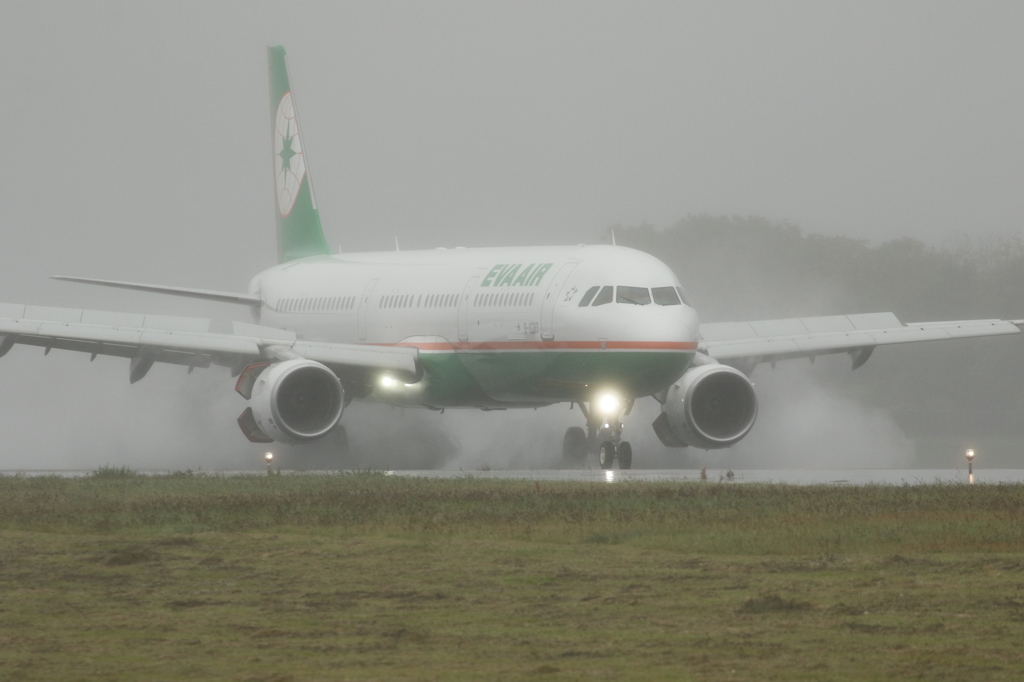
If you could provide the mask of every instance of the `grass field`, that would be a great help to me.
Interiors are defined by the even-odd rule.
[[[556,483],[470,479],[416,479],[373,474],[221,477],[182,475],[150,477],[110,468],[88,478],[0,477],[0,680],[191,679],[272,680],[405,679],[1020,680],[1024,669],[1024,485],[954,485],[840,487],[705,483]]]

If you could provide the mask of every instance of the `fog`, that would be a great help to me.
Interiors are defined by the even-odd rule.
[[[429,3],[131,2],[37,3],[8,0],[0,5],[0,195],[0,301],[245,320],[244,309],[53,282],[47,275],[69,274],[239,291],[274,258],[265,45],[285,44],[327,240],[347,251],[390,248],[397,236],[404,248],[598,242],[612,225],[670,226],[688,214],[754,215],[798,225],[806,232],[883,242],[909,236],[940,247],[962,237],[1018,234],[1024,221],[1024,91],[1019,86],[1024,4],[964,2],[604,2]],[[0,361],[0,468],[92,468],[106,463],[159,468],[240,468],[259,461],[263,449],[243,441],[233,420],[244,407],[225,371],[156,367],[144,381],[129,387],[125,361],[17,347]],[[920,461],[923,436],[865,386],[890,381],[894,366],[921,377],[921,391],[937,388],[925,362],[962,362],[956,351],[907,350],[875,359],[852,376],[823,362],[755,371],[762,412],[752,435],[733,451],[709,455],[664,450],[648,428],[657,405],[639,403],[626,428],[642,466],[735,466],[820,464],[821,443],[842,441],[829,463]],[[356,404],[345,415],[354,466],[375,466],[377,453],[388,450],[386,466],[548,466],[566,427],[581,421],[566,405],[514,413],[447,412],[442,415]],[[816,289],[799,297],[766,286],[749,268],[733,268],[728,295],[698,307],[704,320],[852,312],[844,290]],[[926,310],[934,319],[1023,315],[948,296]],[[689,288],[708,278],[698,262],[677,273]],[[1001,387],[1003,405],[1024,402]],[[992,381],[1020,384],[1007,370]],[[978,384],[999,368],[984,366]]]

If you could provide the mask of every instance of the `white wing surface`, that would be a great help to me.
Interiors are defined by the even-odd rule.
[[[183,365],[190,369],[214,364],[230,367],[235,373],[251,362],[300,357],[320,362],[332,368],[349,367],[384,370],[411,376],[417,375],[417,348],[300,341],[290,331],[236,322],[232,334],[210,332],[210,320],[206,319],[4,304],[0,303],[0,358],[18,344],[42,347],[47,354],[53,349],[71,350],[90,354],[93,360],[98,354],[131,358],[129,377],[132,383],[142,379],[155,362]]]
[[[749,374],[757,364],[787,359],[808,358],[831,353],[848,353],[852,356],[854,370],[864,364],[877,346],[925,341],[1004,335],[1020,333],[1024,320],[1007,321],[994,319],[932,322],[902,324],[892,312],[836,316],[797,318],[757,321],[701,324],[700,351],[724,364],[729,364]]]
[[[209,290],[119,281],[56,275],[50,279],[148,292],[228,303],[242,304],[258,307],[261,303],[260,297],[255,295]]]

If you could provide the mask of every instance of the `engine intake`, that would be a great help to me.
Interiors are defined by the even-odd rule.
[[[755,422],[758,409],[756,395],[752,384],[744,374],[729,366],[713,364],[695,367],[684,373],[679,382],[668,389],[666,402],[662,406],[662,412],[653,424],[656,434],[667,447],[682,447],[691,446],[709,450],[729,447],[745,437]]]
[[[324,365],[311,360],[295,359],[269,365],[261,371],[252,384],[250,405],[251,419],[242,427],[252,441],[250,431],[253,421],[258,430],[274,441],[294,444],[312,441],[325,436],[339,422],[344,406],[344,391],[338,377]],[[244,412],[241,419],[247,419]]]

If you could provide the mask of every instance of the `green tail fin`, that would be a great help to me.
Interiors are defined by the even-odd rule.
[[[289,82],[285,60],[285,49],[281,46],[269,46],[268,54],[272,136],[276,199],[278,260],[282,263],[300,258],[330,253],[323,233],[311,183],[309,171],[299,130],[298,120]]]

